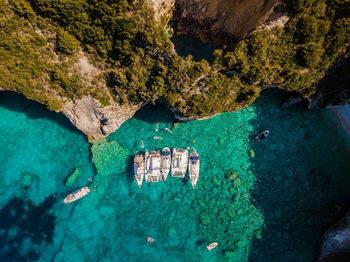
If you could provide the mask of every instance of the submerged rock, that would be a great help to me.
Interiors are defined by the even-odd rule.
[[[200,223],[203,225],[209,224],[211,222],[211,218],[206,214],[201,214],[199,218]]]
[[[230,250],[226,250],[225,252],[224,250],[224,256],[228,258],[234,258],[235,256],[235,252]]]
[[[282,103],[281,107],[283,108],[287,108],[295,104],[302,102],[304,99],[303,97],[299,96],[292,96],[288,98]]]
[[[21,176],[21,181],[24,187],[28,187],[32,184],[33,180],[33,179],[32,175],[28,173],[24,173],[22,177]]]
[[[255,151],[252,149],[250,149],[249,152],[251,158],[254,158],[255,156]]]
[[[238,175],[235,171],[231,171],[226,174],[226,178],[227,178],[231,181],[235,180],[238,176]]]
[[[75,182],[82,174],[82,169],[80,168],[76,168],[72,174],[68,177],[65,183],[65,186],[72,186]]]

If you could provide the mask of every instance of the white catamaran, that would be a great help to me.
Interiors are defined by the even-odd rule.
[[[161,180],[165,181],[167,178],[170,170],[171,164],[171,150],[167,147],[166,147],[162,150],[161,155]]]
[[[189,159],[189,175],[193,188],[194,189],[198,180],[200,168],[200,163],[199,156],[194,148],[194,152],[191,153]]]
[[[135,179],[139,187],[143,186],[142,185],[143,180],[145,172],[145,163],[144,158],[142,154],[136,154],[134,158],[134,169]]]
[[[180,149],[175,148],[173,149],[172,160],[171,170],[173,178],[174,177],[177,177],[184,178],[186,173],[188,160],[188,150],[179,148]]]
[[[81,198],[86,195],[90,192],[90,189],[88,187],[84,187],[80,189],[67,196],[64,200],[64,203],[67,204],[75,201]]]
[[[159,181],[161,174],[161,159],[160,152],[159,150],[157,151],[149,151],[151,152],[146,151],[145,158],[145,163],[146,171],[145,175],[146,179],[146,182],[159,182]]]

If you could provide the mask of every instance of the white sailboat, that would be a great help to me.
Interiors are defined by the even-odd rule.
[[[174,177],[177,177],[184,178],[186,173],[188,160],[188,150],[179,148],[180,149],[175,148],[173,149],[172,160],[171,170],[173,178]]]
[[[199,156],[194,148],[194,152],[191,153],[189,159],[189,175],[193,189],[194,189],[198,180],[200,168],[200,163]]]
[[[90,192],[90,189],[88,187],[84,187],[80,189],[67,196],[64,200],[64,203],[67,204],[75,201],[81,198],[86,195]]]
[[[146,182],[159,182],[159,181],[161,174],[161,159],[160,152],[159,150],[157,151],[149,151],[151,152],[146,151],[145,158],[145,164],[146,172],[145,174]]]
[[[143,186],[142,185],[143,180],[145,172],[145,163],[144,158],[142,154],[137,154],[139,155],[135,155],[134,160],[134,169],[135,179],[139,187]]]
[[[171,164],[171,150],[167,147],[166,147],[162,150],[161,155],[161,180],[165,181],[167,178],[170,170]]]

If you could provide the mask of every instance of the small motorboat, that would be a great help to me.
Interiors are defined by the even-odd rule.
[[[206,247],[208,251],[209,250],[210,251],[215,248],[218,244],[217,242],[214,242],[210,244]]]
[[[67,196],[64,200],[64,203],[67,204],[75,201],[81,198],[86,195],[90,192],[90,189],[88,187],[84,187],[80,189]]]
[[[157,136],[156,136],[155,135],[154,139],[158,139],[159,140],[164,138]]]
[[[265,130],[257,136],[256,137],[255,139],[258,141],[262,141],[263,140],[269,135],[270,131],[269,130]]]

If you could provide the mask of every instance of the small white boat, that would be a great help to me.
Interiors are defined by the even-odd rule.
[[[67,196],[64,200],[64,203],[67,204],[75,201],[81,198],[86,195],[90,192],[90,189],[88,187],[84,187],[80,189]]]
[[[173,178],[174,177],[177,177],[184,178],[187,170],[188,156],[188,150],[179,148],[180,149],[175,148],[173,149],[172,160],[171,170]]]
[[[194,148],[194,152],[191,153],[189,159],[189,175],[193,189],[194,189],[198,180],[200,168],[200,164],[199,155],[197,154],[195,149]]]
[[[257,136],[256,137],[255,139],[258,141],[262,141],[263,140],[269,135],[270,131],[269,130],[265,130]]]
[[[209,250],[210,251],[215,248],[218,244],[217,242],[214,242],[210,244],[206,247],[208,251]]]
[[[162,150],[161,155],[161,180],[165,181],[167,178],[170,170],[171,164],[171,150],[167,147],[166,147]]]
[[[151,152],[146,151],[145,158],[145,178],[146,182],[159,182],[159,181],[161,174],[161,159],[160,152],[159,150],[157,151],[149,151]]]
[[[145,163],[144,158],[142,154],[136,154],[134,158],[134,169],[135,179],[139,187],[143,186],[142,185],[143,180],[145,172]]]

